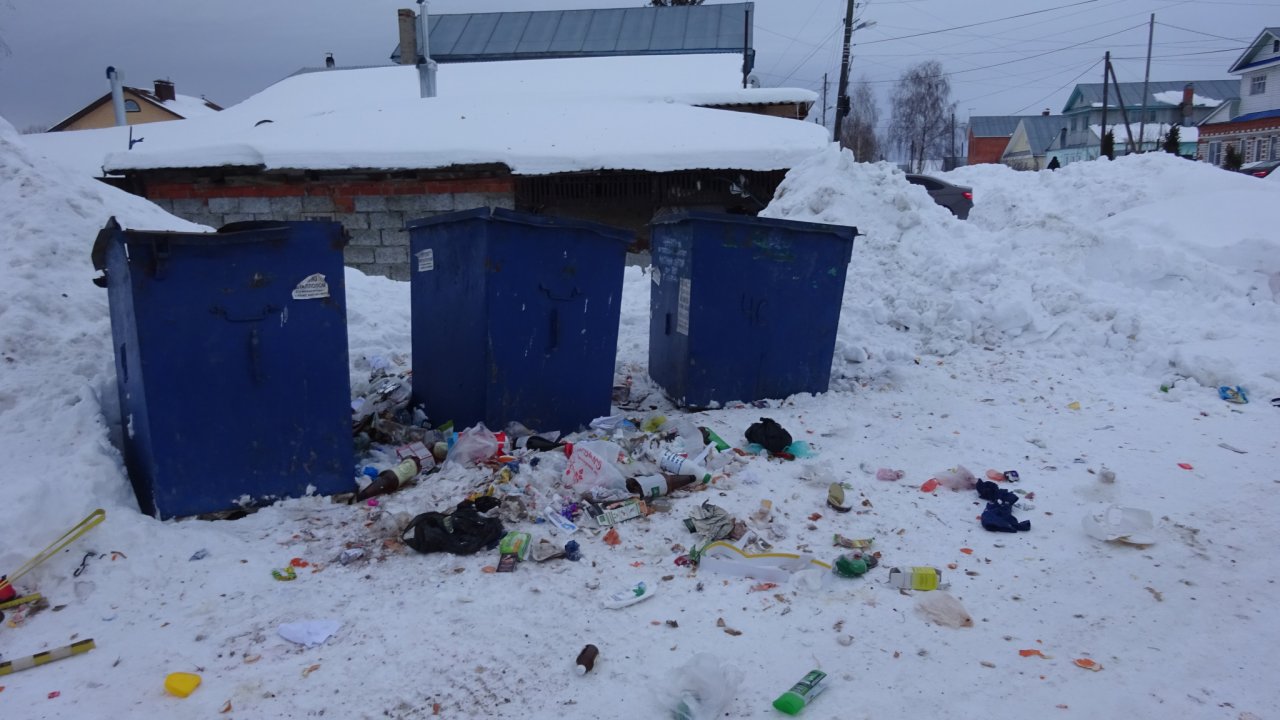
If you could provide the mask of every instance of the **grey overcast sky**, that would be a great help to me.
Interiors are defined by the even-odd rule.
[[[339,65],[385,64],[397,40],[396,9],[415,5],[403,0],[0,0],[0,115],[20,129],[54,124],[106,92],[105,66],[115,65],[128,84],[147,88],[155,78],[171,79],[179,94],[202,96],[224,106],[232,105],[302,67],[322,65],[325,52],[333,52]],[[1120,81],[1142,80],[1149,13],[1157,14],[1151,78],[1162,80],[1228,79],[1227,68],[1264,27],[1280,25],[1280,2],[1269,0],[858,0],[857,18],[875,25],[854,32],[853,79],[865,76],[877,87],[883,121],[887,123],[887,92],[904,68],[917,61],[937,58],[950,75],[958,116],[1036,113],[1047,108],[1059,113],[1075,83],[1101,81],[1103,52],[1111,49]],[[822,92],[824,71],[830,77],[829,105],[834,105],[845,0],[756,0],[755,38],[757,73],[765,86],[803,87]],[[641,6],[645,0],[432,0],[432,14]]]

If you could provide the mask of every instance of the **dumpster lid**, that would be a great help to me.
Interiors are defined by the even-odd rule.
[[[772,218],[764,218],[746,215],[689,210],[675,210],[657,215],[650,220],[650,225],[673,224],[691,221],[702,221],[715,223],[744,225],[756,228],[774,228],[782,230],[812,233],[824,233],[834,235],[840,238],[852,240],[860,234],[855,226],[850,226]]]
[[[600,223],[570,218],[542,215],[505,209],[498,207],[481,207],[472,209],[452,212],[430,217],[406,221],[405,229],[410,230],[440,224],[447,224],[475,219],[496,220],[542,228],[556,228],[588,231],[627,244],[632,242],[634,235],[631,231]]]

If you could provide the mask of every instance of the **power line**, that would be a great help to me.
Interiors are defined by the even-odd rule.
[[[828,35],[821,42],[793,68],[793,70],[783,77],[779,84],[784,83],[792,77],[797,72],[823,47],[841,30],[843,24],[835,26]]]
[[[919,37],[989,24],[1063,9],[1093,3],[1099,0],[1081,0],[1081,1],[1065,5],[1008,16],[974,23],[922,32],[909,35],[887,38],[859,43],[859,45],[867,45]]]
[[[1094,69],[1102,60],[1097,60],[1084,70],[1066,83],[1047,94],[1043,97],[1026,105],[1010,114],[1017,115],[1033,105],[1037,105],[1057,93],[1076,82],[1082,77]]]
[[[1235,38],[1231,38],[1212,34],[1169,24],[1163,22],[1157,21],[1156,24],[1171,28],[1219,39],[1235,42],[1247,42],[1247,39]]]

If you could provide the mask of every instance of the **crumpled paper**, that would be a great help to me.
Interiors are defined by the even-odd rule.
[[[278,632],[281,637],[291,642],[308,647],[313,647],[323,644],[341,628],[343,622],[333,619],[322,619],[318,620],[306,620],[290,623],[283,623],[279,625]]]

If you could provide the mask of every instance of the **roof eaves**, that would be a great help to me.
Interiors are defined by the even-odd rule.
[[[1230,73],[1235,73],[1243,69],[1249,65],[1247,58],[1252,57],[1265,43],[1265,38],[1269,35],[1276,38],[1280,38],[1280,27],[1269,27],[1263,29],[1237,60],[1231,65],[1228,71]]]

